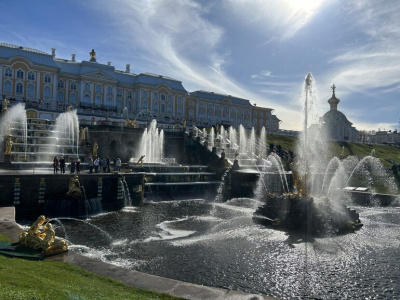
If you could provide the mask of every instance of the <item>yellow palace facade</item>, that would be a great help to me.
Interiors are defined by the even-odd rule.
[[[128,63],[125,70],[117,70],[108,62],[104,64],[97,61],[94,49],[89,54],[89,60],[78,62],[74,54],[68,59],[57,58],[55,48],[49,53],[29,48],[7,44],[0,44],[0,92],[11,104],[24,102],[29,114],[33,117],[53,120],[69,106],[77,111],[80,120],[89,120],[94,117],[98,120],[105,119],[117,120],[132,119],[137,119],[139,123],[155,118],[159,123],[167,125],[181,124],[194,125],[201,127],[209,127],[218,124],[237,127],[241,124],[249,130],[252,126],[257,130],[264,126],[268,133],[278,133],[280,121],[273,113],[273,109],[261,107],[251,104],[250,100],[206,91],[200,91],[188,92],[183,86],[181,81],[165,76],[148,73],[133,74]]]

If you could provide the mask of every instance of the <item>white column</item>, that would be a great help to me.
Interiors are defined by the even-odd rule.
[[[58,81],[58,77],[56,72],[54,75],[53,90],[53,103],[56,103],[57,99],[57,93]]]
[[[0,64],[0,96],[2,100],[3,90],[3,66],[4,65]]]
[[[37,71],[36,78],[36,84],[37,82],[36,91],[36,100],[39,101],[40,97],[40,71]]]

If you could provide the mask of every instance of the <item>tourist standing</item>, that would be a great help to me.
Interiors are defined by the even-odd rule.
[[[121,158],[117,158],[116,160],[115,171],[118,171],[119,173],[122,163],[120,159]]]
[[[75,172],[75,167],[76,165],[75,158],[72,158],[72,160],[70,166],[70,170],[71,174],[74,174]]]
[[[104,166],[104,162],[102,158],[99,158],[99,171],[101,172],[103,170]]]
[[[96,159],[95,158],[94,163],[95,173],[98,173],[99,165],[99,160],[97,156]]]
[[[81,159],[80,161],[79,157],[77,157],[76,162],[76,171],[78,175],[80,172],[80,167]]]
[[[90,157],[89,162],[89,173],[93,173],[94,162],[92,157]]]
[[[110,172],[110,158],[108,157],[106,157],[107,171],[109,174]]]
[[[59,161],[60,169],[61,174],[65,174],[65,158],[62,156]]]
[[[59,162],[57,156],[55,156],[53,160],[53,164],[54,174],[58,173],[58,168]]]
[[[107,171],[107,162],[105,157],[104,159],[103,157],[102,162],[103,173],[106,173]]]

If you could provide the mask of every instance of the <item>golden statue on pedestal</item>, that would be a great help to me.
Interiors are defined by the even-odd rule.
[[[72,178],[71,179],[69,185],[69,189],[67,193],[65,194],[70,195],[81,195],[82,193],[82,191],[80,185],[79,180],[77,175],[76,175]]]
[[[5,150],[5,154],[11,154],[11,150],[13,145],[13,143],[10,137],[6,142]]]
[[[134,119],[131,121],[130,122],[129,118],[126,119],[126,123],[125,125],[126,127],[130,127],[137,128],[137,123],[136,119]]]
[[[27,247],[32,248],[36,250],[42,249],[42,253],[47,256],[56,254],[68,251],[68,244],[65,240],[60,238],[56,238],[54,229],[50,223],[47,222],[50,220],[43,215],[41,215],[31,226],[28,231],[23,232],[19,234],[19,242],[23,245]]]
[[[9,103],[9,102],[5,97],[3,100],[3,110],[7,110],[7,106]]]
[[[96,141],[93,146],[93,154],[92,152],[93,156],[97,156],[98,149],[98,145]]]

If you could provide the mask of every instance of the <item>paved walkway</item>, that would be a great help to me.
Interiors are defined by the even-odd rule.
[[[70,263],[97,274],[111,277],[126,284],[137,288],[149,290],[157,292],[167,293],[176,297],[180,297],[185,299],[202,300],[269,300],[278,299],[268,296],[244,293],[239,291],[235,291],[222,288],[216,288],[193,284],[139,272],[116,266],[92,259],[70,252],[62,254],[56,255],[48,259],[56,261],[62,261]],[[0,207],[0,233],[5,235],[11,238],[13,242],[18,241],[18,234],[23,230],[15,221],[15,211],[14,207]]]

